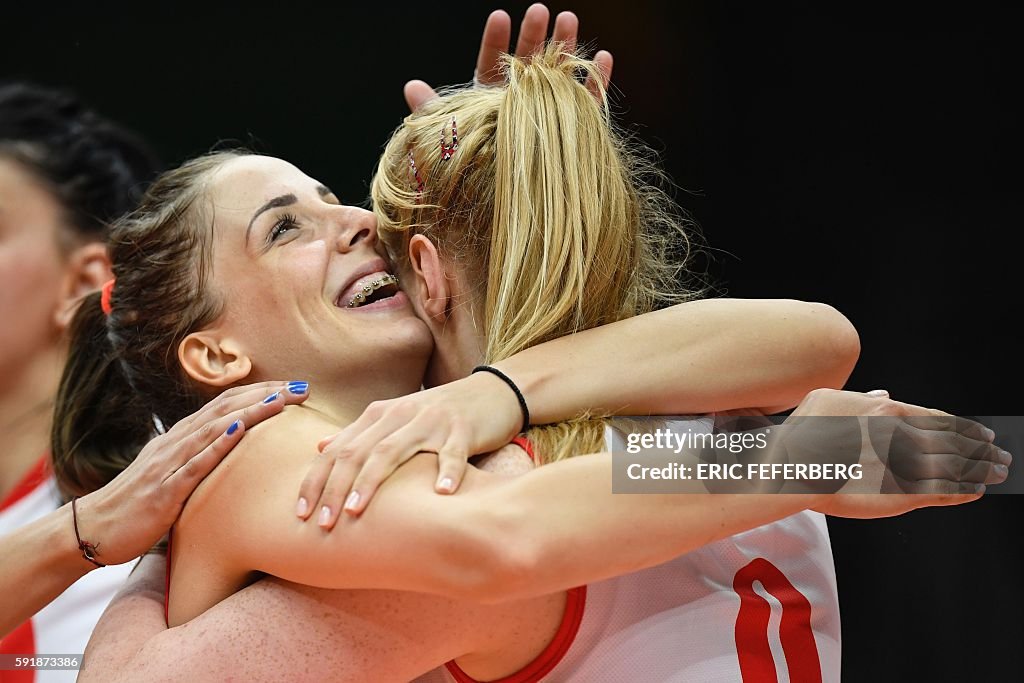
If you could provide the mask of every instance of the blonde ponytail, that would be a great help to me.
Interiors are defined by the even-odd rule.
[[[690,256],[689,223],[653,181],[660,179],[643,147],[614,130],[602,90],[599,103],[580,80],[589,74],[599,83],[598,65],[552,44],[530,61],[503,58],[508,83],[504,88],[454,90],[407,118],[386,146],[371,187],[382,236],[397,260],[405,257],[408,238],[419,232],[432,238],[481,295],[473,304],[485,323],[485,362],[496,362],[539,343],[695,297],[681,286],[679,277]],[[576,420],[531,430],[529,434],[544,462],[603,448],[603,418],[583,416]],[[437,137],[450,129],[453,117],[458,123],[459,149],[445,161]],[[412,165],[424,183],[419,193]]]

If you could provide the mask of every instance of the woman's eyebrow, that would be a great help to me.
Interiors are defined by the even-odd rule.
[[[297,202],[296,195],[289,193],[290,194],[281,195],[270,200],[262,206],[255,212],[248,225],[245,237],[245,244],[248,245],[251,229],[255,221],[260,215],[266,211],[274,208],[278,208],[291,205]]]

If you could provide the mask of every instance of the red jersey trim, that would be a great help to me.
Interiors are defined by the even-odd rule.
[[[24,474],[22,478],[0,503],[0,511],[6,510],[31,493],[49,479],[50,469],[48,465],[49,454],[42,457]]]
[[[8,635],[0,640],[0,654],[15,655],[36,655],[36,646],[33,622],[30,619],[24,622]],[[33,683],[35,679],[35,670],[28,669],[24,670],[0,670],[0,683]]]
[[[534,462],[535,464],[537,459],[534,452],[532,444],[526,436],[517,436],[512,439],[510,443],[521,447]]]
[[[535,683],[541,681],[564,658],[574,641],[582,621],[585,609],[587,587],[583,586],[568,591],[566,605],[562,621],[557,632],[550,643],[533,661],[517,672],[492,683]],[[455,662],[451,661],[444,666],[458,683],[480,683],[463,671]],[[522,448],[535,463],[536,459],[532,444],[526,436],[517,436],[509,442]]]
[[[517,672],[491,683],[538,683],[557,666],[565,656],[573,643],[581,625],[585,609],[587,586],[582,586],[568,591],[565,611],[559,628],[551,642],[533,661]],[[462,671],[455,661],[450,661],[445,666],[457,683],[480,683]]]

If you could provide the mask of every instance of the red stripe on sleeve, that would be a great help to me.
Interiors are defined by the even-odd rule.
[[[30,468],[10,492],[0,502],[0,511],[6,510],[23,498],[31,493],[48,479],[50,472],[48,464],[49,456],[44,455]]]
[[[32,620],[27,620],[0,641],[0,654],[19,655],[36,655],[36,649]],[[35,683],[35,672],[30,669],[25,670],[0,670],[0,683]]]

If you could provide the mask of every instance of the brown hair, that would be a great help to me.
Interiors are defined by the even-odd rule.
[[[103,486],[127,466],[153,435],[155,420],[168,426],[198,409],[207,400],[179,365],[175,349],[187,335],[217,319],[222,305],[205,285],[209,269],[212,211],[202,200],[209,175],[228,160],[246,153],[229,150],[200,157],[160,176],[149,188],[137,209],[115,223],[110,232],[109,248],[116,278],[109,317],[101,311],[98,292],[84,299],[72,323],[69,356],[58,390],[52,434],[52,456],[56,475],[64,493],[79,495]]]
[[[536,344],[696,297],[680,283],[691,253],[693,225],[660,188],[663,179],[646,147],[616,130],[609,115],[604,91],[598,103],[578,77],[584,74],[601,83],[597,65],[553,44],[527,62],[505,56],[506,87],[452,90],[406,118],[387,144],[371,187],[382,238],[397,261],[407,257],[407,244],[412,234],[425,234],[435,240],[448,259],[457,264],[479,295],[472,304],[482,311],[486,362],[496,362]],[[530,436],[545,461],[603,448],[603,420],[584,417],[574,421],[531,430]],[[458,127],[458,149],[450,159],[443,159],[439,139],[450,140],[453,119]],[[424,182],[420,193],[411,170],[413,163]]]

